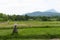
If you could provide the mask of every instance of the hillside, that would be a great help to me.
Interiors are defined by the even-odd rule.
[[[31,16],[60,16],[60,13],[59,13],[56,11],[52,9],[50,10],[48,10],[44,12],[37,11],[30,13],[26,13],[26,15]]]

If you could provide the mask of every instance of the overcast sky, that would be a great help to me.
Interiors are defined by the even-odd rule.
[[[22,14],[31,12],[38,11],[45,11],[50,9],[54,9],[59,12],[60,12],[60,0],[0,0],[0,13],[11,14]]]

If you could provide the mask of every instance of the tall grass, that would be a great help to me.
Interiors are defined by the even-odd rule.
[[[15,22],[11,21],[10,20],[9,24],[6,22],[4,22],[0,23],[0,39],[3,40],[11,40],[18,39],[16,40],[24,39],[22,40],[27,39],[43,39],[41,38],[46,39],[59,38],[60,38],[60,22],[58,21],[45,21],[47,22],[43,21],[45,22],[39,21],[13,21]],[[13,35],[11,35],[13,28],[13,26],[16,22],[18,24],[17,26],[18,32],[18,36],[17,34]]]
[[[11,36],[12,30],[13,29],[1,29],[0,32],[0,39],[11,39],[15,38],[22,39],[49,39],[56,38],[60,38],[60,28],[28,28],[26,29],[18,29],[18,34],[12,35]]]
[[[35,28],[39,27],[44,28],[53,27],[57,27],[55,28],[60,27],[60,21],[43,21],[45,22],[41,21],[10,21],[9,23],[5,22],[0,23],[0,28],[13,28],[14,24],[16,23],[19,29],[20,28],[24,28],[27,27],[25,28],[30,27],[30,28],[33,27],[37,27]]]

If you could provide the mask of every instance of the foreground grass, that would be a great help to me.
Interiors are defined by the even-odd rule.
[[[4,22],[0,23],[0,40],[46,40],[54,38],[60,38],[60,21],[43,21],[45,22],[39,21],[13,21],[15,22],[11,21],[8,23],[9,22]],[[16,35],[10,35],[12,34],[13,26],[16,22],[18,24],[17,29],[18,27],[18,34]]]
[[[12,29],[0,29],[0,38],[5,38],[10,39],[11,37],[11,39],[16,38],[20,39],[18,38],[22,39],[26,39],[24,38],[28,39],[32,39],[30,38],[35,39],[45,38],[43,39],[48,38],[60,38],[60,28],[26,28],[22,29],[18,29],[18,35],[11,35],[12,31]]]
[[[60,34],[60,28],[24,28],[22,29],[18,29],[18,33],[21,35],[40,35],[49,34],[53,34],[51,35],[56,34]],[[3,35],[4,35],[11,34],[13,29],[0,29],[0,36]],[[5,33],[6,34],[4,34],[4,33]]]

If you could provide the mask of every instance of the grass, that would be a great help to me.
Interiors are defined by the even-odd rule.
[[[19,33],[22,35],[40,35],[49,34],[53,34],[51,35],[56,34],[60,34],[60,28],[28,28],[26,29],[18,29]]]
[[[0,28],[13,28],[14,24],[16,23],[18,26],[18,28],[25,27],[37,27],[35,28],[40,27],[54,27],[52,28],[57,27],[55,28],[60,27],[60,21],[11,21],[9,22],[1,22],[0,24]]]
[[[56,34],[60,34],[60,28],[26,28],[22,29],[18,29],[19,36],[20,35],[39,35],[50,34],[55,35]],[[4,35],[11,34],[13,29],[0,29],[0,36],[3,35]],[[4,33],[5,33],[6,34],[4,34]]]
[[[50,37],[55,38],[60,38],[60,28],[26,28],[24,29],[18,29],[18,35],[16,35],[16,38],[21,38],[22,39],[28,38],[29,39],[34,38],[32,39],[37,38],[35,39],[44,38],[52,38]],[[13,29],[0,29],[0,37],[3,38],[5,37],[10,38],[15,38],[14,36],[12,37],[11,37],[12,35],[11,36],[12,30]]]
[[[1,22],[0,25],[0,39],[3,40],[47,40],[51,38],[60,38],[60,21],[10,21],[9,23],[7,22]],[[18,35],[11,35],[13,28],[13,27],[15,23],[17,23]]]

